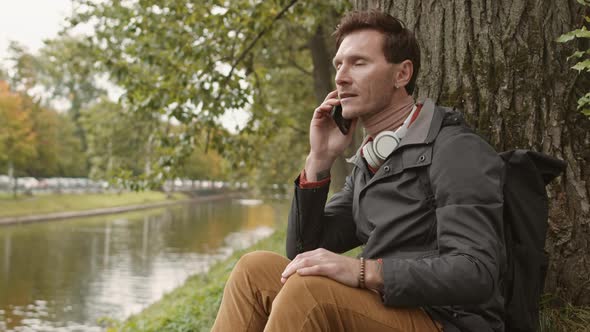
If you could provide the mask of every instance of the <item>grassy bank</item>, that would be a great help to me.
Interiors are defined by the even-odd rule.
[[[244,253],[254,250],[264,250],[273,251],[285,255],[284,249],[285,230],[281,229],[246,250],[236,252],[229,258],[213,266],[207,274],[197,275],[188,279],[185,284],[166,295],[160,300],[147,308],[139,314],[131,317],[123,323],[118,323],[110,321],[105,321],[106,325],[112,325],[107,331],[147,332],[209,331],[214,321],[219,306],[224,285],[233,267],[237,261]]]
[[[105,320],[105,325],[110,326],[108,332],[152,332],[209,331],[215,319],[223,291],[224,285],[234,265],[242,254],[255,250],[268,250],[284,255],[285,229],[281,229],[252,247],[235,253],[228,259],[218,263],[212,267],[208,274],[194,276],[188,279],[185,284],[172,292],[140,313],[121,323]],[[576,307],[567,305],[560,308],[544,308],[541,314],[541,332],[590,332],[590,307]],[[354,250],[346,254],[353,256],[357,254],[358,250]]]
[[[15,199],[8,195],[0,196],[0,217],[23,216],[27,215],[51,213],[69,211],[78,211],[103,208],[142,204],[187,198],[182,194],[178,193],[174,194],[171,198],[167,198],[163,192],[148,191],[146,192],[124,192],[120,194],[113,193],[95,194],[53,194],[33,196],[20,196]]]

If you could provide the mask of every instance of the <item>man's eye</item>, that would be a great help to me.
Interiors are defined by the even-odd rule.
[[[357,61],[356,63],[355,61],[355,66],[360,66],[365,65],[365,62],[363,61]]]

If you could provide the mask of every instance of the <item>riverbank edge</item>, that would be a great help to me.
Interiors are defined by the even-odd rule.
[[[188,331],[210,331],[216,316],[225,284],[233,268],[242,255],[257,250],[265,250],[285,255],[285,247],[286,225],[278,227],[271,235],[260,240],[250,247],[235,251],[227,258],[214,263],[205,273],[200,273],[189,277],[183,284],[166,294],[159,300],[148,306],[138,313],[127,318],[123,322],[107,318],[102,319],[99,323],[106,328],[106,332],[165,332]]]
[[[225,193],[217,195],[198,196],[186,199],[171,200],[141,204],[127,205],[113,207],[92,209],[75,211],[69,211],[32,215],[0,217],[0,226],[6,225],[31,223],[74,218],[113,214],[156,208],[186,203],[197,203],[211,201],[226,198],[233,198],[240,195],[237,193]]]
[[[229,258],[213,264],[207,272],[191,276],[184,283],[138,313],[122,321],[118,321],[106,318],[100,323],[107,328],[106,332],[165,332],[188,331],[210,331],[216,317],[225,284],[233,268],[241,256],[249,252],[260,250],[271,251],[285,256],[286,225],[282,225],[272,234],[248,248],[234,252]],[[587,328],[590,324],[590,306],[574,306],[568,303],[553,307],[549,304],[551,300],[551,295],[545,295],[540,312],[540,332],[588,332]],[[360,247],[348,252],[344,255],[355,257],[360,251]]]

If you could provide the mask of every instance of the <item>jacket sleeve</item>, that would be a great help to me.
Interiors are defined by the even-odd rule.
[[[299,187],[299,176],[295,181],[295,190],[288,222],[286,247],[287,257],[292,260],[297,254],[307,251],[322,248],[339,253],[341,253],[358,246],[360,243],[356,236],[356,227],[352,215],[352,207],[353,185],[350,175],[346,180],[344,188],[339,192],[333,195],[330,201],[326,204],[329,188],[329,184],[317,188],[303,189]]]
[[[459,131],[439,144],[435,143],[429,174],[436,203],[436,213],[438,250],[429,255],[404,259],[383,259],[384,285],[384,304],[391,306],[460,305],[483,303],[498,291],[498,281],[504,254],[502,226],[503,204],[502,186],[503,182],[503,162],[496,152],[480,137],[470,132]]]

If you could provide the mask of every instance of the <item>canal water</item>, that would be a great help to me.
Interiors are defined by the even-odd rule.
[[[164,294],[183,284],[187,277],[193,274],[206,271],[212,263],[228,256],[234,250],[244,248],[272,233],[273,229],[286,222],[287,204],[245,200],[228,199],[209,202],[177,205],[161,209],[106,216],[0,227],[0,331],[102,331],[98,321],[105,317],[123,319],[156,301]]]

